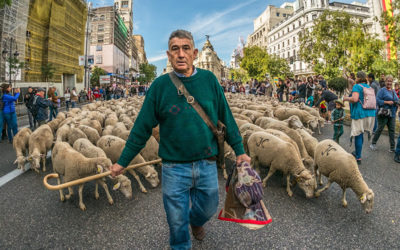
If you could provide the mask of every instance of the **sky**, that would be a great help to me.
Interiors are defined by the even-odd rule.
[[[253,20],[259,16],[266,8],[269,5],[279,6],[286,1],[278,0],[188,0],[133,0],[133,18],[134,28],[133,33],[142,35],[144,39],[146,55],[149,62],[157,66],[157,73],[159,76],[166,66],[167,60],[166,51],[168,48],[168,39],[171,32],[177,29],[185,29],[193,33],[196,47],[201,50],[206,40],[205,35],[210,35],[210,40],[218,56],[228,65],[233,51],[238,46],[240,36],[246,41],[248,35],[253,32]],[[113,5],[114,0],[93,0],[93,8]],[[338,1],[339,2],[345,2],[350,3],[350,0]]]

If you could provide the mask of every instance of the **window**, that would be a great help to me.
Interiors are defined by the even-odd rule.
[[[102,45],[96,45],[96,51],[102,51]]]
[[[289,26],[287,29],[287,33],[289,33]]]
[[[293,43],[297,42],[296,41],[296,37],[293,37]]]
[[[313,20],[317,18],[317,15],[315,14],[313,14],[312,17]]]
[[[306,17],[306,22],[308,22],[308,14]]]
[[[96,64],[102,64],[102,55],[97,55],[96,58]]]
[[[97,41],[98,40],[97,42],[99,43],[103,43],[104,41],[104,35],[98,35]]]
[[[94,15],[96,16],[93,16],[92,21],[98,21],[98,16]]]
[[[294,60],[296,58],[296,54],[295,50],[293,50],[293,54]]]
[[[299,26],[301,26],[301,21],[299,19]]]
[[[295,24],[293,24],[292,27],[293,31],[295,28]]]
[[[290,44],[290,40],[288,38],[288,42],[287,43],[289,47]]]
[[[105,19],[105,15],[101,15],[100,17],[100,21],[104,21]]]
[[[98,32],[103,32],[104,30],[104,24],[99,24],[98,27]]]
[[[130,1],[122,1],[121,6],[121,8],[128,8],[129,6],[128,2]]]
[[[280,48],[280,44],[278,44],[278,51]]]
[[[279,11],[278,13],[277,11],[276,16],[279,17],[280,15]]]
[[[282,44],[282,48],[286,47],[285,46],[285,42],[283,40]]]
[[[287,14],[283,13],[283,17],[286,17],[286,15]]]

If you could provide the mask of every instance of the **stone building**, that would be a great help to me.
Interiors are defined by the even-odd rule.
[[[256,46],[266,49],[268,44],[267,34],[271,28],[281,21],[286,19],[293,14],[293,3],[288,3],[286,2],[279,7],[279,8],[271,5],[267,6],[263,13],[259,16],[253,21],[254,31],[251,35],[248,36],[247,41],[247,47]]]
[[[112,82],[124,83],[128,80],[129,82],[129,60],[130,56],[129,37],[129,32],[122,18],[117,10],[114,6],[109,6],[92,9],[91,16],[90,28],[91,32],[90,37],[90,55],[94,55],[94,65],[107,71],[112,77]]]
[[[306,63],[300,60],[299,53],[300,48],[299,33],[306,29],[312,28],[314,19],[315,19],[326,10],[341,11],[345,11],[351,15],[366,20],[370,17],[370,10],[368,6],[361,4],[349,4],[334,2],[329,4],[329,0],[297,0],[294,5],[294,13],[289,17],[272,27],[267,35],[268,43],[267,52],[270,54],[274,54],[288,61],[291,71],[296,75],[309,75],[313,73],[311,67]]]
[[[143,37],[140,35],[134,35],[132,36],[136,49],[137,47],[138,55],[138,65],[145,63],[148,63],[145,50],[144,47],[145,46]]]
[[[83,67],[78,65],[78,60],[79,56],[84,54],[85,25],[87,17],[87,11],[86,2],[82,0],[72,0],[68,1],[58,0],[44,0],[40,1],[30,1],[29,6],[29,15],[26,30],[25,59],[25,82],[37,82],[50,81],[54,83],[60,83],[61,93],[63,89],[75,87],[75,83],[82,83],[83,79]],[[42,72],[42,67],[50,64],[54,69],[53,77],[46,79]]]

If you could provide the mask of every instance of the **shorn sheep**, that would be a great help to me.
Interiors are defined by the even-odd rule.
[[[18,169],[24,170],[24,166],[26,161],[26,156],[29,150],[29,139],[32,132],[29,128],[23,128],[17,133],[13,139],[13,147],[16,152],[16,159],[14,163],[14,164],[18,164]]]
[[[87,158],[77,151],[72,148],[68,143],[58,141],[53,148],[52,153],[53,170],[63,177],[63,182],[67,182],[82,178],[99,173],[103,172],[103,169],[108,168],[112,165],[111,161],[107,158],[102,157],[94,158]],[[108,201],[111,205],[114,203],[107,186],[103,179],[97,179],[96,181],[102,186],[106,193]],[[82,211],[86,210],[86,207],[83,202],[82,195],[84,184],[79,184],[79,206]],[[69,193],[64,198],[63,190],[60,188],[60,197],[61,201],[68,199],[73,195],[73,191],[72,187],[68,187]],[[99,195],[97,186],[96,185],[95,194],[95,198],[98,199]],[[59,185],[61,182],[60,177],[56,179]]]
[[[40,165],[41,160],[43,167],[43,172],[47,171],[46,170],[46,157],[47,153],[51,148],[53,144],[53,138],[54,138],[52,129],[48,125],[44,124],[38,128],[33,132],[29,138],[29,153],[28,160],[31,164],[32,169],[39,173]]]
[[[347,207],[346,194],[346,189],[351,188],[360,200],[361,203],[366,213],[370,213],[372,211],[374,202],[374,193],[365,182],[358,168],[357,162],[353,156],[345,151],[342,147],[332,140],[328,139],[318,143],[315,152],[315,158],[316,168],[321,173],[328,178],[328,182],[326,186],[316,192],[314,196],[319,197],[322,192],[330,187],[330,186],[334,181],[343,189],[342,202],[343,207]],[[320,173],[318,178],[321,178]]]
[[[296,179],[296,181],[301,189],[305,192],[307,198],[313,198],[316,186],[316,182],[315,178],[309,170],[305,168],[303,163],[300,158],[300,157],[295,148],[292,144],[266,132],[261,131],[259,132],[255,132],[248,138],[248,148],[251,159],[251,163],[252,167],[258,167],[259,164],[265,165],[270,167],[268,174],[263,180],[263,186],[265,187],[268,179],[278,170],[282,172],[286,175],[287,185],[286,190],[290,198],[293,194],[290,187],[290,176],[293,175]]]

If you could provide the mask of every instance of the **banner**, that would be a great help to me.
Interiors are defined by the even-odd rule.
[[[110,84],[110,82],[111,76],[109,75],[101,75],[100,77],[99,75],[99,80],[100,84]]]

